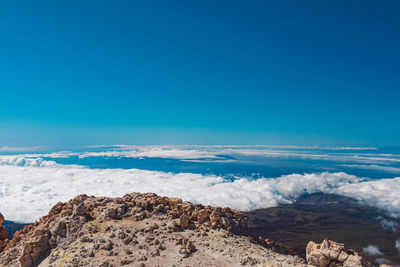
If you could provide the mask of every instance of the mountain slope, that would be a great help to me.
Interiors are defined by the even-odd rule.
[[[121,198],[91,197],[84,195],[78,196],[66,203],[59,203],[53,207],[47,216],[17,232],[11,241],[7,240],[3,242],[5,247],[0,254],[0,266],[125,266],[236,266],[260,264],[266,266],[305,266],[304,260],[296,256],[282,254],[285,248],[273,242],[252,236],[247,229],[247,216],[239,212],[226,208],[218,208],[183,202],[179,199],[162,197],[150,193],[146,194],[132,193]]]

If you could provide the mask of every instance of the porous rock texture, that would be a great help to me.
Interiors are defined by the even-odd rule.
[[[144,194],[132,193],[119,198],[95,197],[83,195],[78,196],[66,203],[59,203],[53,207],[47,216],[17,232],[11,240],[6,240],[0,254],[0,266],[19,266],[23,267],[34,266],[100,266],[104,267],[119,266],[238,266],[247,265],[270,266],[306,266],[304,260],[296,256],[283,254],[285,247],[272,241],[253,236],[247,232],[247,219],[246,215],[228,208],[218,208],[194,204],[174,198],[161,197],[151,193]]]
[[[338,266],[349,267],[353,267],[374,266],[371,262],[363,262],[362,257],[358,253],[353,250],[345,248],[344,244],[325,239],[321,244],[316,243],[312,241],[309,242],[306,249],[306,258],[309,266],[320,267],[334,267]],[[379,265],[382,267],[390,265],[383,264],[385,265]]]

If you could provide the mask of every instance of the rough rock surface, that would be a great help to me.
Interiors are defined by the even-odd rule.
[[[6,243],[9,238],[9,237],[6,230],[5,229],[2,225],[2,224],[4,221],[4,217],[0,212],[0,253],[3,250],[6,245]]]
[[[296,256],[284,255],[285,247],[272,241],[253,236],[247,232],[247,216],[228,208],[218,208],[194,204],[174,198],[161,197],[150,193],[146,194],[132,193],[120,198],[92,197],[84,195],[78,196],[66,203],[59,203],[53,207],[47,216],[17,232],[11,241],[4,241],[5,246],[0,254],[0,266],[53,266],[101,266],[105,267],[118,266],[238,266],[247,265],[270,266],[306,266],[304,260]]]
[[[306,249],[306,258],[309,266],[322,267],[333,267],[338,266],[349,267],[353,267],[372,266],[372,263],[363,262],[361,256],[356,252],[350,249],[346,249],[342,243],[339,243],[326,239],[320,244],[318,244],[312,241],[309,242]],[[381,265],[382,267],[388,265]]]

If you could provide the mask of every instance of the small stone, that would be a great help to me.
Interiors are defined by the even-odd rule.
[[[132,238],[131,237],[127,237],[123,242],[126,246],[127,245],[131,243],[132,242]]]
[[[152,257],[159,256],[160,255],[160,251],[157,249],[155,249],[151,251],[150,254]]]
[[[76,215],[80,216],[85,214],[86,210],[84,204],[82,203],[80,203],[74,207],[73,214]]]
[[[147,261],[147,257],[144,255],[141,256],[136,260],[141,261]]]
[[[190,225],[190,220],[188,216],[184,215],[182,215],[181,217],[180,215],[179,221],[179,225],[183,228],[188,228]]]
[[[202,209],[198,211],[198,220],[201,224],[209,215],[208,212],[204,209]]]
[[[103,246],[101,246],[101,248],[109,251],[113,249],[113,244],[109,239],[108,242],[107,240]]]

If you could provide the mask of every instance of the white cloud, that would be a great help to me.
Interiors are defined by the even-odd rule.
[[[379,170],[392,173],[400,173],[400,168],[396,167],[385,166],[377,165],[368,165],[350,164],[344,164],[340,166],[346,167],[362,169],[373,170]]]
[[[364,248],[363,249],[364,253],[366,253],[372,255],[372,256],[383,255],[383,254],[379,249],[378,247],[373,245],[370,245]]]
[[[126,170],[120,169],[92,169],[71,165],[60,165],[54,162],[40,159],[10,159],[0,158],[0,190],[0,211],[10,220],[31,222],[46,214],[53,205],[60,201],[66,201],[78,194],[117,196],[132,192],[151,192],[172,197],[179,197],[192,202],[221,206],[227,206],[240,210],[249,210],[270,207],[285,203],[290,203],[304,193],[322,192],[339,194],[355,198],[364,203],[384,210],[394,217],[400,217],[400,200],[397,195],[400,190],[400,178],[377,180],[368,180],[344,173],[295,174],[282,176],[278,178],[247,179],[238,177],[232,181],[219,176],[188,173],[171,173],[133,169]]]
[[[0,152],[17,152],[34,151],[39,149],[42,148],[38,146],[28,147],[13,147],[7,146],[3,146],[1,147],[0,148]]]
[[[277,149],[275,148],[284,149],[299,149],[330,150],[377,150],[377,147],[334,147],[312,146],[293,146],[271,145],[174,145],[152,146],[148,146],[126,145],[115,145],[102,145],[86,146],[89,148],[112,148],[129,149],[127,150],[141,148],[156,147],[169,148],[173,147],[186,148],[266,148]]]
[[[92,157],[122,157],[139,158],[146,157],[171,158],[184,160],[213,159],[220,159],[219,155],[246,156],[253,156],[275,158],[290,158],[308,160],[321,160],[356,163],[361,163],[379,166],[375,164],[395,164],[400,162],[400,158],[395,155],[356,153],[345,153],[312,151],[318,149],[323,149],[320,147],[294,146],[201,146],[187,146],[183,145],[169,146],[142,146],[116,145],[114,146],[98,146],[90,148],[110,148],[114,151],[83,152],[79,153],[79,158]],[[329,147],[324,150],[355,150],[376,149],[374,148],[342,147],[340,148]],[[396,169],[387,169],[391,171]],[[70,155],[76,155],[75,153]]]
[[[338,194],[354,198],[367,205],[373,206],[383,210],[387,211],[389,215],[395,218],[400,218],[400,200],[399,196],[400,188],[400,177],[396,177],[398,178],[388,179],[372,180],[359,183],[351,184],[332,190]]]
[[[65,165],[59,164],[54,161],[50,161],[44,160],[41,158],[33,158],[21,156],[0,156],[0,165],[12,166],[37,167],[42,167],[63,168],[82,168],[82,166],[76,165]]]
[[[397,222],[395,221],[388,220],[382,217],[383,216],[378,216],[376,219],[381,225],[383,229],[388,229],[394,232],[396,232],[398,227],[399,226]]]
[[[43,167],[54,167],[59,166],[56,162],[52,161],[46,161],[41,158],[30,158],[18,156],[0,156],[0,165],[21,166]]]
[[[214,158],[216,159],[221,158],[217,156],[215,151],[191,150],[176,149],[172,148],[150,147],[152,148],[142,148],[134,150],[126,151],[115,151],[93,152],[84,152],[79,155],[79,158],[94,157],[100,157],[98,156],[107,157],[129,157],[133,158],[152,157],[163,158],[186,159],[199,159],[204,158],[209,159]]]
[[[309,153],[309,151],[305,150],[294,151],[284,150],[253,149],[252,149],[232,149],[228,150],[222,151],[218,153],[236,154],[238,155],[253,156],[272,157],[305,159],[314,160],[325,160],[343,162],[350,162],[370,164],[392,163],[396,163],[400,162],[400,158],[394,156],[390,157],[386,155],[380,154],[373,154],[365,155],[367,154],[344,153],[318,153],[318,154],[313,151],[313,153]]]
[[[104,149],[104,151],[62,152],[58,152],[47,154],[26,154],[25,157],[40,157],[63,158],[74,156],[79,156],[80,158],[93,157],[102,157],[155,158],[170,158],[184,160],[226,160],[218,155],[230,155],[234,157],[247,156],[252,156],[283,159],[287,158],[305,160],[320,160],[342,162],[347,164],[350,163],[349,167],[377,169],[394,173],[399,173],[400,168],[391,165],[400,163],[400,155],[384,154],[358,153],[358,150],[363,150],[367,149],[372,150],[377,148],[357,147],[342,147],[338,148],[332,147],[302,146],[265,146],[261,145],[255,146],[199,146],[180,145],[156,146],[113,145],[115,146],[91,146],[87,148]],[[355,152],[342,153],[334,150],[354,150]],[[331,150],[331,152],[321,151],[317,149]],[[353,165],[356,163],[365,165]]]

